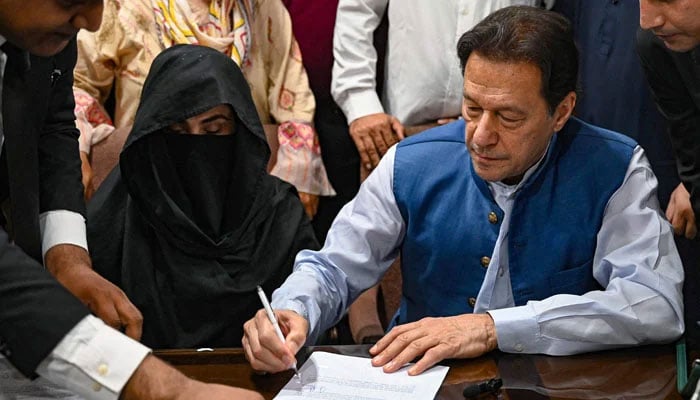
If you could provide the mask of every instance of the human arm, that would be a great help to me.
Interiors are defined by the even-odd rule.
[[[205,383],[189,378],[169,365],[154,356],[150,355],[145,358],[143,362],[135,372],[125,387],[121,399],[126,400],[165,400],[169,399],[182,400],[228,400],[232,399],[249,400],[264,400],[263,396],[258,393],[249,390],[218,384]]]
[[[220,399],[229,398],[260,399],[259,395],[245,390],[217,385],[208,385],[188,378],[170,366],[150,354],[150,349],[112,329],[95,317],[87,316],[71,330],[41,363],[37,369],[38,374],[58,385],[68,389],[86,399],[104,400],[127,399]]]
[[[294,315],[305,320],[307,324],[293,323],[299,328],[286,335],[295,334],[294,344],[313,344],[322,331],[334,325],[344,314],[348,306],[365,290],[378,282],[397,254],[405,232],[405,226],[394,197],[392,188],[394,156],[393,147],[382,160],[378,167],[362,185],[357,196],[342,209],[329,231],[325,246],[319,251],[302,250],[296,257],[294,271],[280,288],[272,294],[272,306],[280,317],[280,322],[285,330],[287,315]],[[250,352],[246,348],[247,356],[265,354],[271,357],[286,354],[276,336],[255,334],[258,328],[246,330],[246,340],[254,346],[259,343],[260,348]],[[285,363],[268,359],[260,361],[254,356],[250,363],[260,369],[264,366],[270,367],[270,371],[278,371]],[[255,325],[265,326],[265,319],[257,315],[254,320],[248,321],[245,326],[251,327],[251,321],[258,321]]]
[[[334,98],[349,122],[349,132],[358,150],[362,164],[368,170],[373,169],[389,147],[404,138],[404,129],[400,121],[391,115],[386,114],[376,91],[376,76],[377,52],[373,43],[373,35],[380,23],[388,5],[388,0],[343,0],[339,2],[334,37],[334,61],[331,91]]]
[[[137,340],[141,338],[143,318],[140,312],[129,300],[123,291],[94,271],[87,251],[82,247],[70,244],[59,244],[50,248],[45,254],[45,266],[58,281],[80,300],[96,315],[113,328],[118,329],[123,329],[127,335]]]
[[[664,44],[651,32],[645,31],[639,31],[637,35],[637,50],[655,101],[661,113],[669,122],[669,133],[680,179],[690,194],[690,200],[696,219],[700,216],[700,142],[697,138],[700,131],[700,109],[690,94],[691,89],[696,96],[700,90],[700,82],[694,82],[694,88],[689,89],[689,79],[697,79],[697,75],[693,78],[689,78],[693,73],[688,70],[681,73],[680,68],[694,69],[689,53],[676,54],[666,49]]]
[[[87,251],[84,220],[85,208],[81,178],[81,161],[78,148],[78,133],[75,127],[72,74],[65,73],[55,83],[48,101],[48,109],[41,130],[38,147],[39,155],[39,173],[40,227],[42,239],[42,251],[46,267],[65,287],[86,304],[94,312],[112,326],[127,328],[127,333],[140,339],[141,329],[141,315],[120,290],[93,271]],[[75,58],[75,43],[71,43],[70,47],[57,58],[56,65],[68,71],[72,70]]]
[[[294,185],[300,193],[307,212],[312,218],[318,201],[317,196],[328,196],[336,194],[329,182],[323,163],[317,134],[313,125],[315,102],[302,61],[299,45],[293,35],[291,21],[288,13],[282,2],[260,2],[260,7],[255,18],[264,21],[266,38],[257,42],[262,48],[269,85],[267,91],[267,100],[270,116],[279,124],[277,134],[279,145],[276,162],[271,171],[272,174]]]

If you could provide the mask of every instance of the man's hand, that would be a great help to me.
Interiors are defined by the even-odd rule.
[[[295,312],[288,310],[274,310],[282,331],[286,335],[284,344],[277,335],[264,309],[260,309],[255,316],[244,324],[244,335],[242,342],[246,357],[254,370],[274,373],[290,369],[295,360],[295,355],[305,342],[309,328],[309,324],[307,320]]]
[[[260,400],[264,398],[259,394],[248,390],[215,384],[208,384],[188,378],[177,370],[152,355],[148,355],[134,373],[123,389],[121,399],[126,400],[171,400],[228,400],[232,399],[249,400]]]
[[[303,205],[307,215],[311,219],[313,219],[318,210],[319,200],[319,196],[317,195],[301,192],[299,192],[299,197]]]
[[[666,211],[666,216],[673,226],[675,235],[683,235],[689,239],[695,239],[697,232],[695,216],[691,205],[689,193],[681,182],[672,193]]]
[[[136,340],[141,338],[143,317],[138,309],[130,302],[123,291],[94,271],[87,253],[83,248],[72,245],[64,244],[54,246],[46,252],[45,261],[46,267],[58,281],[80,300],[98,317],[110,326],[118,330],[124,330],[127,335]]]
[[[369,351],[373,355],[372,366],[384,366],[383,370],[388,373],[396,371],[409,362],[422,355],[421,359],[408,370],[409,375],[416,375],[421,373],[443,359],[452,358],[474,358],[493,350],[497,347],[495,325],[490,315],[486,314],[465,314],[457,316],[438,318],[424,318],[416,322],[396,326],[374,346]]]
[[[382,113],[377,113],[355,119],[349,126],[349,132],[356,146],[360,156],[362,164],[366,169],[371,170],[376,167],[381,157],[385,154],[389,147],[396,143],[404,138],[404,129],[401,123],[394,117],[390,115]]]

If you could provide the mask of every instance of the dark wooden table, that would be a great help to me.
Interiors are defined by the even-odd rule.
[[[518,355],[495,352],[477,359],[467,360],[451,360],[443,363],[451,368],[436,398],[441,400],[462,399],[462,391],[465,386],[497,376],[503,378],[504,388],[498,396],[484,396],[480,398],[522,399],[681,399],[676,390],[675,350],[673,346],[650,346],[638,348],[595,353],[565,357],[553,357],[537,355]],[[183,350],[171,350],[157,351],[156,354],[174,365],[186,375],[205,381],[220,383],[252,389],[260,393],[267,399],[272,399],[292,376],[291,372],[269,375],[258,375],[254,374],[240,349],[217,349],[210,352],[199,352]],[[303,349],[298,356],[299,366],[303,363],[311,352],[319,350],[350,355],[367,356],[368,346],[334,346],[330,347],[314,347]]]

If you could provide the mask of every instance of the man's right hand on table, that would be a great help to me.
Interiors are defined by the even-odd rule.
[[[370,171],[375,168],[381,158],[391,146],[404,138],[404,128],[400,122],[393,116],[383,113],[377,113],[368,115],[358,118],[351,122],[349,129],[350,134],[357,148],[363,167]]]
[[[285,338],[284,344],[277,335],[264,309],[260,309],[255,316],[244,324],[244,335],[242,342],[246,357],[254,370],[275,373],[290,369],[295,360],[295,355],[306,341],[309,328],[309,324],[307,320],[295,312],[288,310],[275,310],[275,314]]]

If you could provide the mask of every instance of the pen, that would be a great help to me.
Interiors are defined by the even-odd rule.
[[[487,381],[476,384],[470,385],[464,388],[463,393],[464,398],[470,398],[478,396],[485,393],[496,393],[501,387],[503,383],[501,378],[494,378]]]
[[[282,342],[282,344],[286,342],[285,338],[281,330],[278,322],[273,311],[269,302],[262,288],[258,284],[257,291],[261,301],[269,319],[273,326],[277,335]],[[292,367],[295,372],[295,376],[299,377],[297,368],[296,361],[293,361]]]

